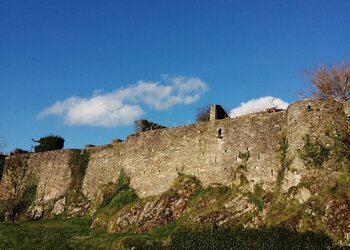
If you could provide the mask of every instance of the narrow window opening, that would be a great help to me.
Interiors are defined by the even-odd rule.
[[[215,157],[214,161],[216,164],[217,160],[217,157]]]
[[[274,174],[273,172],[273,169],[271,169],[271,174],[272,178]]]
[[[258,160],[262,159],[261,158],[261,154],[258,154]]]
[[[217,136],[220,140],[222,137],[222,130],[220,127],[218,130]]]

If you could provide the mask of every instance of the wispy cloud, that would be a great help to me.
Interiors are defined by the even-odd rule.
[[[169,109],[174,106],[180,104],[190,104],[198,101],[200,97],[208,88],[206,83],[199,78],[194,77],[170,76],[163,76],[162,81],[156,82],[143,81],[141,80],[136,83],[125,88],[122,88],[109,93],[104,93],[99,90],[95,91],[93,95],[88,98],[73,96],[62,101],[58,101],[53,105],[45,109],[39,113],[38,117],[45,117],[51,115],[56,115],[63,116],[65,123],[72,125],[84,125],[110,127],[129,125],[135,120],[139,118],[145,113],[141,106],[143,104],[157,110],[162,110]]]
[[[263,111],[269,108],[275,107],[279,109],[285,109],[287,108],[289,104],[279,98],[271,97],[272,96],[269,96],[265,97],[261,97],[256,99],[252,99],[246,102],[242,102],[239,107],[237,107],[231,110],[230,115],[232,117],[234,117],[247,114],[256,112]]]

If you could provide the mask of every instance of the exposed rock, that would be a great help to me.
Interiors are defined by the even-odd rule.
[[[44,215],[44,210],[45,212],[44,205],[43,203],[38,203],[36,204],[35,204],[33,208],[30,209],[27,215],[27,217],[28,217],[33,220],[37,220],[43,217]]]
[[[304,187],[302,188],[298,191],[298,192],[295,197],[298,201],[301,205],[302,204],[308,201],[311,197],[312,196],[310,190]]]
[[[64,197],[60,199],[54,204],[54,206],[51,212],[51,213],[55,215],[59,215],[63,213],[65,208],[66,201],[66,197]]]
[[[109,232],[118,232],[127,231],[131,229],[141,232],[145,232],[157,227],[161,226],[180,217],[186,208],[191,197],[199,188],[199,183],[192,178],[184,177],[180,177],[177,184],[167,192],[160,196],[152,200],[146,201],[142,201],[130,207],[121,210],[121,211],[114,215],[110,219],[107,226]]]

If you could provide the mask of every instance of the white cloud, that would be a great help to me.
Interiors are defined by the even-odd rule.
[[[45,117],[51,115],[58,115],[64,117],[65,123],[73,125],[85,125],[109,127],[128,125],[145,114],[141,106],[142,103],[147,105],[151,108],[158,110],[163,110],[168,109],[178,104],[190,104],[198,101],[200,97],[208,88],[206,83],[199,78],[193,77],[174,77],[164,76],[162,82],[153,82],[139,81],[135,84],[109,93],[104,93],[100,90],[95,90],[91,98],[71,97],[63,101],[58,101],[53,105],[43,110],[38,117]]]
[[[246,102],[241,103],[240,106],[235,108],[231,110],[230,115],[232,117],[240,116],[243,115],[256,112],[263,111],[269,108],[275,107],[279,109],[285,109],[288,107],[288,103],[284,101],[279,98],[271,97],[272,96],[268,96],[266,97],[261,97],[256,99],[252,99]]]

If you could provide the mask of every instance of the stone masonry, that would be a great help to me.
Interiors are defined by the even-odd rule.
[[[325,132],[332,133],[347,126],[344,109],[341,103],[318,100],[303,100],[290,105],[286,111],[274,112],[262,112],[234,118],[229,118],[165,129],[143,132],[129,136],[124,142],[117,140],[109,145],[84,149],[90,152],[90,160],[82,186],[82,191],[90,203],[90,212],[94,213],[100,202],[101,188],[108,183],[117,181],[119,174],[122,169],[131,177],[131,187],[135,189],[140,197],[159,195],[169,189],[180,172],[196,176],[204,186],[220,184],[230,186],[236,185],[243,174],[251,187],[260,183],[265,190],[271,190],[275,187],[277,174],[280,168],[280,140],[284,136],[288,139],[289,145],[288,154],[293,158],[292,171],[286,173],[286,179],[283,185],[285,191],[299,183],[303,175],[307,174],[306,168],[298,157],[298,150],[303,144],[303,138],[306,134],[324,136]],[[70,170],[68,166],[69,156],[69,150],[54,151],[27,155],[28,159],[28,169],[39,178],[37,197],[44,197],[45,200],[57,200],[62,197],[69,187],[71,180]],[[5,174],[1,182],[0,189],[5,190],[8,182]]]

